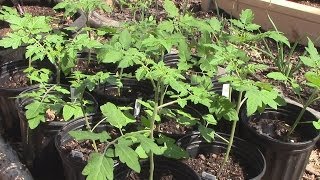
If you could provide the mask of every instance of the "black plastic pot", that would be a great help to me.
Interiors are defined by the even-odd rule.
[[[156,157],[155,159],[155,163],[154,180],[159,180],[165,177],[166,176],[172,177],[172,179],[179,180],[198,180],[202,179],[197,175],[198,174],[185,164],[176,160],[174,160],[162,157]],[[134,172],[130,169],[123,165],[119,165],[121,166],[116,168],[114,180],[127,180],[129,176],[130,177]],[[141,161],[141,171],[139,175],[138,173],[138,177],[140,177],[140,179],[148,179],[149,175],[149,161],[147,160],[143,160],[145,161]]]
[[[246,141],[236,137],[235,136],[231,151],[231,155],[238,159],[241,166],[245,167],[245,172],[243,172],[247,174],[247,179],[254,180],[260,180],[263,176],[265,172],[266,168],[266,162],[261,152],[254,146]],[[213,142],[209,143],[200,137],[199,133],[194,133],[196,134],[188,135],[180,139],[177,143],[188,152],[191,158],[197,157],[199,153],[205,155],[209,153],[214,153],[216,154],[225,153],[228,145],[222,138],[216,136]],[[219,135],[228,140],[230,136],[223,133],[219,133]]]
[[[15,105],[15,101],[14,97],[18,95],[23,91],[29,88],[31,86],[25,86],[27,87],[11,88],[0,87],[0,115],[2,120],[2,124],[6,134],[10,136],[19,137],[20,137],[20,129],[18,113],[17,113]],[[22,73],[28,66],[28,65],[27,61],[23,60],[19,60],[21,61],[14,61],[5,63],[0,66],[0,82],[3,83],[7,80],[9,79],[9,77],[17,73],[18,74]],[[51,69],[50,65],[46,62],[38,62],[33,65],[35,67],[48,67]]]
[[[0,135],[0,179],[3,180],[11,180],[15,179],[28,180],[33,180],[33,178],[31,174],[24,164],[21,163],[17,154],[11,147],[10,145],[6,143],[2,137]]]
[[[25,111],[24,107],[33,101],[31,98],[20,98],[16,100],[16,104],[20,121],[21,135],[23,148],[24,158],[28,166],[31,170],[34,176],[42,179],[46,177],[53,176],[57,178],[62,178],[62,168],[61,161],[54,145],[54,138],[63,126],[69,122],[63,121],[53,121],[41,123],[36,129],[30,129],[27,120],[25,116]],[[94,104],[95,111],[97,111],[98,107],[97,103],[94,97],[85,91],[84,98],[93,102]],[[34,87],[26,90],[21,93],[24,93],[34,91],[38,88]]]
[[[65,125],[57,135],[55,138],[55,144],[56,148],[58,151],[63,165],[64,173],[65,180],[85,180],[85,178],[82,174],[83,167],[88,163],[78,156],[81,156],[81,152],[75,151],[74,155],[73,153],[68,153],[62,149],[62,146],[69,142],[73,140],[73,139],[69,134],[70,131],[75,130],[81,130],[79,129],[85,130],[86,126],[84,118],[79,118]],[[93,124],[96,122],[100,121],[103,117],[99,114],[93,114],[88,116],[88,120]],[[113,128],[107,125],[102,123],[102,124],[95,129],[97,133],[105,130],[107,131]]]
[[[134,104],[136,100],[140,98],[145,99],[149,99],[153,94],[153,89],[151,84],[145,81],[138,81],[134,79],[126,78],[122,78],[121,81],[123,85],[120,89],[120,96],[118,96],[118,88],[116,85],[112,85],[108,84],[100,85],[94,90],[95,96],[96,98],[97,96],[98,103],[101,105],[106,103],[107,102],[111,102],[118,105],[123,106],[129,106]]]
[[[267,168],[266,173],[263,179],[268,180],[300,180],[302,176],[309,159],[310,154],[312,150],[320,136],[320,133],[314,128],[312,124],[308,123],[301,124],[297,126],[296,131],[300,133],[303,137],[304,141],[296,143],[285,142],[262,135],[257,132],[252,128],[248,126],[248,121],[254,118],[262,118],[284,120],[287,124],[292,125],[294,121],[300,112],[301,111],[301,107],[288,103],[286,106],[278,108],[277,110],[267,108],[262,114],[257,114],[250,117],[246,117],[246,111],[244,108],[241,113],[241,121],[242,125],[241,132],[244,138],[250,141],[258,146],[265,156],[267,164]],[[313,114],[308,111],[306,111],[302,118],[302,121],[309,121],[317,119]]]

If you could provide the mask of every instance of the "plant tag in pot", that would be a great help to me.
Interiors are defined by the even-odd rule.
[[[224,96],[228,98],[229,98],[230,94],[230,84],[223,84],[222,91],[222,96]]]
[[[203,180],[218,180],[215,178],[217,177],[211,174],[206,172],[202,172],[201,176]]]
[[[139,100],[142,100],[140,98],[135,100],[134,111],[134,117],[137,118],[139,116],[141,108],[141,104],[140,104]]]

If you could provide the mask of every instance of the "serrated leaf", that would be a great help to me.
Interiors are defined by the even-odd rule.
[[[123,30],[119,35],[119,41],[124,49],[128,49],[130,46],[132,42],[132,38],[131,35],[127,29]]]
[[[211,27],[214,31],[219,32],[221,30],[222,26],[220,21],[215,17],[213,19],[212,17],[209,21],[209,23]]]
[[[285,81],[288,80],[288,76],[287,78],[283,73],[279,72],[270,72],[272,73],[268,73],[267,76],[267,77],[271,78],[275,80],[281,80]]]
[[[140,143],[140,144],[147,154],[148,153],[151,151],[155,154],[158,155],[162,154],[162,152],[160,148],[156,143],[151,140],[151,139],[139,134],[139,135],[135,136],[139,139]]]
[[[108,102],[108,103],[100,107],[100,109],[104,116],[107,117],[106,120],[108,122],[113,126],[114,126],[121,129],[123,127],[127,125],[128,123],[135,122],[133,119],[129,119],[128,117],[123,114],[123,112],[112,103]]]
[[[111,139],[110,135],[105,131],[98,133],[93,132],[89,131],[70,131],[69,134],[78,141],[87,140],[92,140],[94,141],[99,140],[101,142],[107,142],[107,140]]]
[[[207,142],[211,142],[214,138],[214,130],[210,128],[208,128],[200,124],[199,127],[199,131],[201,135]]]
[[[101,61],[104,63],[115,63],[121,60],[123,56],[123,53],[120,51],[110,50],[112,51],[109,51],[103,54],[103,59]]]
[[[136,74],[136,79],[139,81],[145,77],[147,73],[147,70],[143,67],[139,67],[141,68],[137,69],[136,73],[135,76]]]
[[[135,150],[135,151],[138,155],[139,157],[143,159],[148,158],[148,156],[145,151],[140,144]]]
[[[308,57],[304,56],[300,56],[300,59],[303,63],[304,64],[307,66],[314,68],[317,66],[316,62],[312,59]]]
[[[70,105],[66,104],[65,106],[64,104],[63,111],[63,117],[65,121],[66,121],[70,120],[73,115],[74,115],[73,110],[74,112],[74,107],[73,107]]]
[[[213,115],[212,114],[208,114],[201,117],[205,120],[207,120],[205,121],[209,124],[216,125],[217,123],[217,122]]]
[[[171,0],[165,0],[163,6],[163,7],[167,13],[169,17],[178,17],[179,15],[179,10]]]
[[[165,146],[163,148],[163,156],[170,158],[180,159],[184,158],[188,158],[189,156],[189,154],[183,149],[179,146],[173,143],[165,143]]]
[[[320,130],[320,118],[318,121],[314,121],[312,122],[314,127],[318,130]]]
[[[289,48],[290,46],[290,44],[288,40],[284,35],[279,32],[275,31],[268,31],[268,34],[269,38],[270,38],[276,41],[277,42],[278,42],[286,44]]]
[[[114,163],[112,158],[108,158],[103,155],[104,154],[96,153],[95,152],[91,154],[87,164],[84,169],[83,168],[82,174],[87,176],[86,179],[87,180],[104,180],[108,179],[109,180],[113,180],[113,169]]]
[[[180,107],[184,108],[187,104],[187,100],[185,99],[177,99],[177,103],[178,103]]]
[[[115,153],[118,158],[119,156],[120,161],[123,163],[124,163],[130,168],[139,173],[140,173],[141,169],[140,164],[138,158],[138,154],[131,148],[123,144],[116,144],[115,147]]]
[[[30,119],[28,119],[28,124],[30,129],[34,129],[41,123],[39,122],[43,122],[45,121],[45,117],[40,115],[35,117],[34,117]]]
[[[249,116],[253,114],[257,111],[258,107],[262,107],[262,102],[260,98],[259,92],[255,90],[250,91],[246,92],[245,97],[247,97],[248,98],[246,104],[247,111],[247,115]]]
[[[307,72],[305,75],[305,76],[307,80],[307,81],[311,83],[319,88],[320,88],[320,75],[319,75],[314,72]]]
[[[240,19],[243,24],[248,24],[252,23],[254,18],[254,14],[253,14],[252,10],[248,9],[244,10],[243,9],[240,15]]]

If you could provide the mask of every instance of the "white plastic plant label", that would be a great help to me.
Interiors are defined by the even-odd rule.
[[[141,108],[141,103],[140,105],[139,99],[137,99],[135,100],[134,111],[134,116],[135,118],[139,116]]]
[[[230,84],[223,84],[222,91],[222,96],[224,96],[228,98],[229,98],[230,94]]]
[[[217,177],[211,174],[206,172],[202,172],[202,174],[201,175],[203,180],[218,180],[215,178]]]

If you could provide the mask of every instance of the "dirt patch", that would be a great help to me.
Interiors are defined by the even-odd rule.
[[[256,130],[258,134],[269,137],[273,139],[277,139],[286,142],[293,142],[291,143],[301,142],[304,140],[302,135],[295,131],[289,136],[291,137],[287,137],[287,134],[290,130],[291,126],[286,123],[283,120],[273,119],[254,118],[248,121],[249,128],[250,127]]]
[[[306,170],[303,176],[303,180],[319,180],[320,178],[320,149],[316,148],[311,152],[311,154],[309,158],[309,163],[307,165]]]
[[[135,173],[137,172],[132,171],[127,175],[126,180],[144,180],[149,178],[149,171],[143,170],[142,171],[140,174]],[[174,180],[175,178],[171,174],[170,170],[160,170],[160,172],[155,172],[154,177],[155,180]]]
[[[160,132],[173,135],[183,135],[189,133],[187,132],[192,132],[193,128],[194,127],[182,125],[175,121],[176,120],[168,119],[168,120],[164,120],[164,121],[157,125]]]
[[[194,158],[190,158],[182,161],[196,171],[200,175],[204,172],[208,173],[212,175],[217,175],[218,172],[220,168],[224,158],[224,154],[218,154],[210,153],[208,154],[198,154],[198,156]],[[226,180],[230,179],[235,180],[242,180],[247,179],[246,176],[244,168],[241,167],[239,163],[235,158],[231,157],[230,157],[227,164],[226,165],[222,171],[219,180]]]
[[[4,76],[6,77],[1,78],[0,87],[3,88],[19,88],[28,86],[30,83],[29,84],[29,79],[25,73],[20,71],[18,71],[9,76]]]
[[[320,8],[320,1],[318,0],[290,0],[288,1],[296,2],[297,3],[306,5],[314,7]]]

